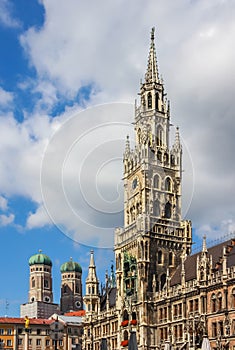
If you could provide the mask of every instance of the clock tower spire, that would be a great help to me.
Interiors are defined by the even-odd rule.
[[[174,145],[170,145],[169,139],[170,133],[170,104],[166,97],[163,81],[159,76],[154,39],[154,27],[151,32],[150,47],[145,78],[140,87],[140,100],[135,109],[134,127],[135,131],[135,145],[132,150],[128,137],[123,158],[124,168],[124,227],[116,229],[115,236],[115,245],[118,298],[122,299],[126,295],[140,301],[146,299],[146,293],[152,293],[154,284],[155,290],[161,290],[165,285],[167,274],[171,275],[181,261],[181,256],[190,253],[192,241],[191,222],[182,220],[181,213],[182,152],[179,129],[176,129]]]

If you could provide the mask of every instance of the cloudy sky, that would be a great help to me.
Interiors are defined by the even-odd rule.
[[[231,0],[149,0],[111,1],[37,0],[0,0],[0,36],[1,40],[0,75],[0,218],[2,280],[0,291],[0,314],[18,315],[19,304],[27,301],[28,281],[27,259],[41,248],[53,261],[55,302],[59,302],[60,265],[71,257],[82,264],[85,278],[90,248],[81,244],[96,246],[96,261],[100,268],[100,279],[103,279],[104,266],[109,267],[113,258],[111,250],[114,227],[122,225],[122,155],[126,134],[132,133],[133,103],[138,93],[140,79],[145,76],[151,29],[155,25],[157,54],[160,73],[163,77],[168,97],[171,101],[172,123],[179,126],[185,150],[184,183],[184,215],[193,221],[194,241],[198,242],[205,233],[210,241],[235,231],[235,196],[234,177],[235,173],[234,148],[235,122],[234,118],[235,54],[234,38],[235,34],[235,2]]]

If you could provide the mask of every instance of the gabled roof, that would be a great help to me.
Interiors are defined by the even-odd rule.
[[[212,256],[212,267],[219,271],[221,267],[220,261],[223,255],[223,250],[225,246],[227,250],[227,267],[235,266],[235,242],[234,238],[229,240],[221,243],[212,247],[208,248],[208,256]],[[185,270],[185,281],[189,281],[197,278],[197,274],[196,267],[197,261],[197,257],[201,255],[201,251],[197,253],[187,257],[184,264]],[[172,276],[170,281],[170,285],[173,286],[181,283],[181,279],[182,265],[181,263],[177,268],[175,272]]]

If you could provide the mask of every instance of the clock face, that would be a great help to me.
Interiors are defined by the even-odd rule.
[[[135,190],[137,188],[138,184],[138,180],[139,179],[135,178],[132,183],[132,189]]]
[[[81,302],[80,301],[76,301],[75,304],[76,308],[80,308],[81,306]]]
[[[49,296],[45,296],[44,299],[44,301],[49,303],[50,301],[50,297]]]

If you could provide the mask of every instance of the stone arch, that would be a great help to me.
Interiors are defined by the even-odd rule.
[[[172,190],[172,181],[170,177],[169,176],[165,178],[165,189],[167,192],[171,192]]]

